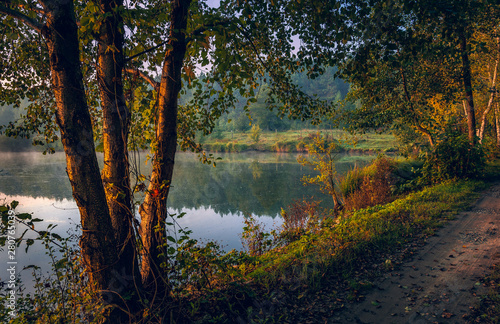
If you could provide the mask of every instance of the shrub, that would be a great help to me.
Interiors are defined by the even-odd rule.
[[[217,127],[213,130],[213,131],[211,135],[212,138],[215,139],[223,139],[224,137],[224,135],[221,129]]]
[[[296,148],[297,152],[307,152],[306,144],[305,142],[301,140],[301,141],[297,143]]]
[[[229,152],[234,152],[236,151],[234,142],[229,142],[226,144],[225,151],[226,152],[231,153]]]
[[[276,142],[272,145],[272,149],[276,152],[293,152],[296,146],[296,145],[295,141],[291,140],[281,140]]]
[[[277,241],[276,237],[276,231],[271,231],[271,233],[266,232],[263,224],[258,222],[254,217],[250,215],[244,219],[245,225],[243,228],[243,233],[241,234],[242,244],[244,248],[248,253],[249,255],[254,256],[261,255],[269,251],[276,246]]]
[[[392,173],[395,168],[395,161],[383,156],[377,158],[372,164],[362,169],[356,168],[349,172],[341,179],[340,184],[341,192],[344,197],[344,207],[348,210],[355,210],[373,206],[390,202],[393,198],[391,194]]]
[[[355,166],[352,170],[348,171],[338,182],[340,192],[343,197],[346,197],[354,193],[360,187],[362,182],[363,182],[363,178],[365,174],[362,168]]]
[[[261,127],[260,129],[259,125],[253,125],[250,131],[250,138],[254,143],[258,143],[260,139],[261,131]]]
[[[500,148],[497,143],[496,137],[486,136],[483,139],[482,143],[482,147],[485,156],[488,161],[492,161],[497,159],[500,158]]]
[[[423,157],[424,162],[422,172],[422,181],[425,183],[438,183],[448,179],[459,178],[473,178],[479,175],[485,166],[485,160],[482,148],[479,144],[472,146],[469,141],[466,135],[454,133],[449,135],[446,139],[436,145],[432,152],[425,154]]]
[[[224,144],[219,142],[216,142],[212,144],[210,148],[211,151],[221,153],[225,152],[225,146]]]
[[[318,228],[320,218],[319,201],[309,200],[301,200],[303,201],[296,200],[289,206],[287,210],[281,210],[281,215],[284,220],[279,237],[287,243],[297,240],[308,231],[313,231]]]
[[[322,192],[331,196],[334,204],[334,211],[337,212],[343,208],[339,193],[336,187],[337,173],[335,166],[336,156],[340,149],[339,145],[333,141],[329,141],[324,137],[317,133],[312,143],[306,145],[308,156],[299,155],[297,160],[301,165],[310,167],[319,172],[319,174],[315,176],[309,176],[305,175],[302,179],[302,181],[305,185],[310,184],[318,185]]]

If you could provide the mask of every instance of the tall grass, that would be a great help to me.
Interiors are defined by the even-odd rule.
[[[395,162],[387,157],[381,156],[374,161],[371,165],[361,169],[356,167],[350,171],[338,181],[340,187],[340,191],[344,198],[344,208],[347,210],[356,210],[390,202],[393,198],[391,192],[391,179],[392,173],[396,166]]]

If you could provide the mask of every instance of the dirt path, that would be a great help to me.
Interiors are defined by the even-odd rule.
[[[409,260],[395,270],[389,272],[374,282],[374,287],[361,302],[345,304],[343,310],[330,319],[328,323],[374,323],[378,324],[399,323],[465,323],[464,315],[470,311],[470,307],[477,304],[479,295],[485,292],[485,288],[478,281],[488,273],[489,266],[500,262],[500,183],[487,190],[470,211],[461,213],[433,236],[427,239],[427,243]]]

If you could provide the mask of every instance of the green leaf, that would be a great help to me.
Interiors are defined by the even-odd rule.
[[[19,202],[17,201],[13,201],[11,204],[11,209],[15,209],[19,204]]]
[[[27,220],[32,218],[32,215],[28,213],[20,213],[22,214],[18,214],[17,217],[22,220]]]
[[[26,241],[26,245],[25,252],[27,253],[30,246],[34,244],[34,240],[32,239],[27,239]]]

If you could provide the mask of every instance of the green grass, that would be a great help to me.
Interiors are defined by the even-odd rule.
[[[478,196],[478,190],[483,189],[485,185],[481,182],[467,181],[455,181],[437,185],[409,195],[386,205],[373,207],[357,211],[338,221],[331,221],[318,233],[304,236],[299,240],[277,251],[271,251],[260,258],[257,265],[248,274],[253,279],[267,286],[272,285],[279,285],[282,278],[294,278],[310,288],[311,283],[319,282],[319,278],[327,274],[341,276],[346,276],[364,259],[369,258],[382,252],[388,252],[392,249],[403,244],[414,237],[432,231],[459,211],[467,208]]]
[[[310,129],[311,130],[292,130],[284,132],[262,132],[259,140],[256,144],[250,137],[250,132],[243,133],[221,132],[203,139],[203,144],[205,149],[212,152],[237,152],[254,151],[277,152],[303,152],[305,144],[310,142],[311,136],[314,136],[319,130]],[[323,135],[338,140],[345,151],[370,152],[393,152],[397,151],[397,146],[396,139],[391,134],[379,134],[371,133],[353,136],[342,130],[320,130]]]

